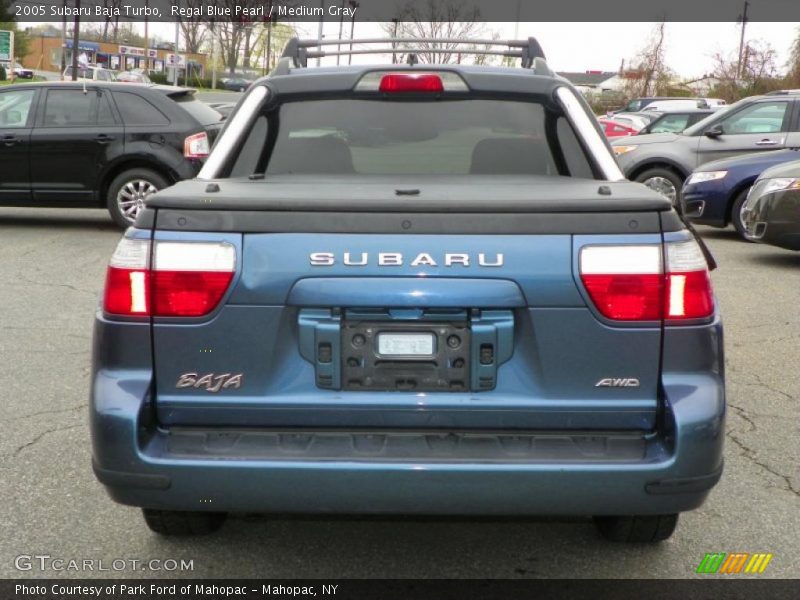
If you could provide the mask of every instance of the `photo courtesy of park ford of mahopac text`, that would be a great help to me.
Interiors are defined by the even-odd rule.
[[[800,388],[797,305],[800,273],[800,4],[795,0],[162,0],[0,0],[0,600],[518,599],[779,600],[798,598],[800,576]]]

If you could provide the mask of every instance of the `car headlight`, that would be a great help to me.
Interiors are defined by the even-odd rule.
[[[727,175],[727,171],[696,172],[690,175],[686,182],[686,185],[700,183],[722,179]]]
[[[638,145],[627,145],[623,146],[611,146],[616,156],[621,156],[619,155],[625,154],[634,150],[638,148]]]
[[[766,180],[767,182],[760,191],[760,195],[764,195],[772,192],[789,189],[800,189],[800,178],[774,178]]]

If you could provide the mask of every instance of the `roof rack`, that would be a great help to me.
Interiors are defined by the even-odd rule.
[[[538,75],[553,75],[545,61],[545,55],[538,41],[532,37],[522,40],[471,39],[464,38],[391,38],[337,39],[326,40],[293,38],[288,41],[284,49],[281,59],[273,74],[286,74],[291,67],[299,68],[308,66],[308,59],[329,56],[339,56],[363,54],[394,54],[403,53],[408,55],[408,64],[418,64],[417,53],[442,54],[456,54],[493,55],[521,59],[522,68],[533,68]],[[384,44],[380,47],[353,49],[353,45]],[[348,46],[348,49],[324,50],[322,46]],[[422,44],[448,44],[447,48],[425,46]],[[459,49],[463,44],[470,47]],[[320,48],[315,51],[310,48]]]

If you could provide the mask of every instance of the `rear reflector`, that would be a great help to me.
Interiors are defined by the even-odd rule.
[[[110,314],[126,316],[148,316],[197,317],[209,314],[218,306],[232,282],[235,271],[235,248],[226,242],[155,242],[151,268],[150,253],[150,242],[146,240],[123,239],[117,247],[109,266],[104,297],[104,310]]]
[[[594,305],[603,316],[616,321],[676,321],[711,317],[714,310],[713,292],[705,259],[695,241],[666,243],[666,270],[662,264],[661,247],[656,245],[587,246],[581,249],[579,266],[581,279]]]
[[[185,138],[184,145],[184,156],[187,158],[205,158],[209,155],[210,149],[207,133],[203,132]]]

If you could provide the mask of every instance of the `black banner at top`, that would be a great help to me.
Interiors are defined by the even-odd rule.
[[[672,22],[737,22],[745,12],[745,0],[669,0],[665,2],[646,0],[0,0],[18,22],[56,22],[78,18],[85,22],[121,21],[134,22],[149,21],[172,22],[183,20],[206,21],[323,21],[388,22],[396,19],[403,20],[411,6],[427,21],[542,22],[655,22],[664,20]],[[800,22],[800,0],[748,0],[747,17],[748,21],[777,22]]]

